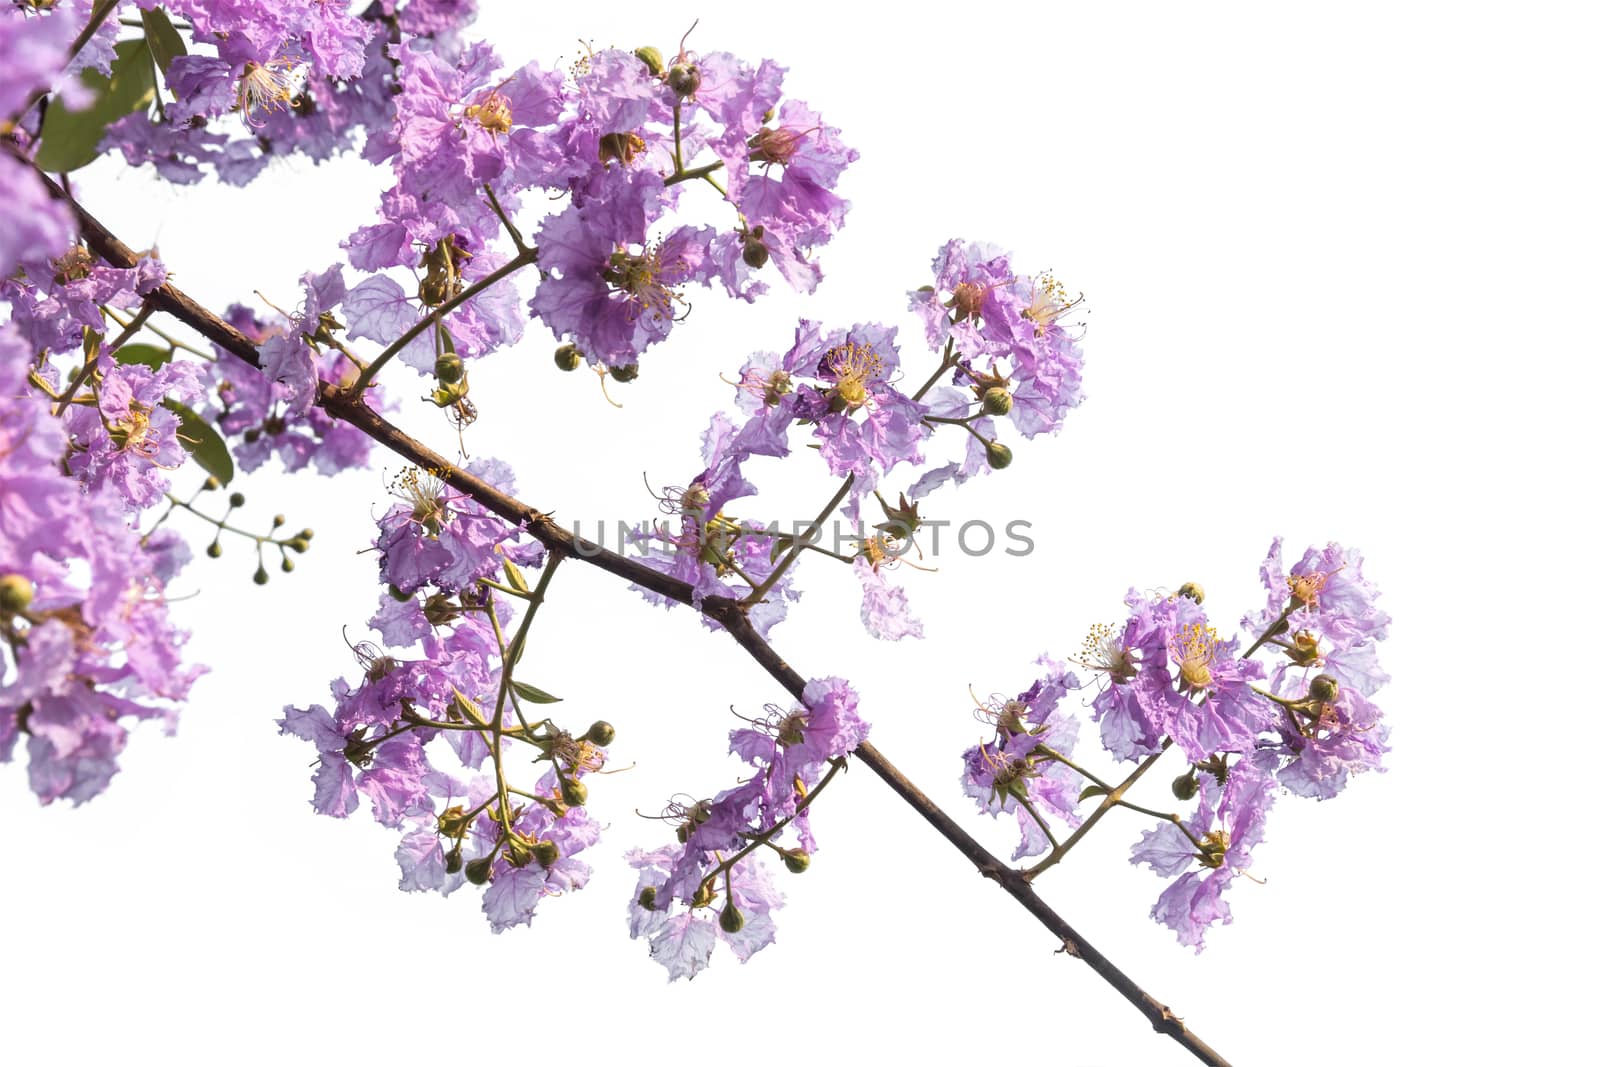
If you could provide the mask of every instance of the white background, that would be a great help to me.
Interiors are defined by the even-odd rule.
[[[960,751],[979,737],[968,695],[1021,690],[1039,651],[1073,654],[1090,622],[1115,620],[1125,591],[1202,581],[1224,626],[1259,603],[1255,569],[1275,532],[1292,552],[1330,539],[1361,548],[1395,622],[1383,659],[1395,682],[1378,697],[1394,729],[1388,774],[1361,777],[1336,802],[1280,801],[1248,882],[1230,890],[1235,917],[1197,958],[1145,917],[1162,883],[1124,862],[1141,818],[1112,816],[1041,888],[1080,930],[1236,1064],[1576,1062],[1592,993],[1593,631],[1592,388],[1595,210],[1593,27],[1580,5],[1066,4],[1042,14],[1004,3],[892,10],[864,5],[525,5],[489,2],[482,25],[509,60],[573,58],[579,44],[673,47],[697,14],[693,46],[785,61],[791,94],[814,104],[863,154],[843,187],[855,206],[814,301],[781,297],[747,309],[707,296],[612,410],[585,375],[557,375],[541,334],[472,374],[483,417],[467,447],[516,464],[523,498],[564,518],[648,515],[640,473],[659,486],[693,476],[698,433],[747,351],[787,348],[794,316],[904,323],[908,366],[920,359],[903,299],[950,236],[992,240],[1089,295],[1087,401],[1058,438],[1019,448],[1011,470],[937,500],[944,517],[1028,518],[1039,547],[1028,559],[941,557],[937,574],[899,571],[929,629],[926,641],[884,646],[864,635],[844,568],[807,565],[804,600],[773,640],[801,673],[854,678],[881,749],[996,849],[1009,851],[1012,829],[980,822],[956,786]],[[721,950],[701,978],[671,985],[622,926],[633,879],[619,852],[670,832],[631,813],[730,785],[739,767],[722,753],[732,705],[748,715],[782,695],[727,642],[575,565],[555,581],[526,679],[559,694],[575,728],[601,715],[617,725],[619,775],[594,781],[592,807],[611,826],[588,890],[543,904],[531,928],[491,936],[470,888],[447,900],[396,892],[391,831],[311,814],[308,745],[275,736],[281,706],[322,701],[377,600],[370,519],[388,506],[381,469],[334,480],[250,478],[246,520],[279,511],[319,532],[297,573],[256,589],[241,545],[176,582],[194,659],[213,665],[172,740],[140,730],[109,793],[81,809],[36,807],[17,765],[0,771],[8,829],[0,885],[9,933],[0,991],[17,1060],[475,1060],[979,1063],[1014,1057],[1081,1065],[1191,1063],[980,876],[861,767],[818,802],[813,870],[787,879],[778,943],[742,967]],[[176,282],[218,309],[258,288],[281,306],[297,301],[296,276],[334,261],[338,238],[369,218],[383,177],[351,162],[277,164],[247,190],[163,190],[110,161],[83,174],[84,199],[135,248],[158,242]],[[809,515],[829,486],[814,473],[762,498],[763,512]],[[454,443],[439,419],[408,419],[443,449]]]

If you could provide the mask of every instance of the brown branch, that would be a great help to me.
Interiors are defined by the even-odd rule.
[[[512,498],[449,462],[387,421],[356,396],[322,382],[317,402],[331,415],[358,428],[380,444],[440,478],[504,520],[525,528],[551,551],[568,555],[678,602],[690,604],[723,627],[769,675],[798,701],[807,683],[754,628],[739,601],[726,597],[696,598],[692,586],[572,534],[537,509]],[[895,767],[871,742],[863,742],[853,753],[985,876],[993,880],[1061,941],[1061,951],[1082,960],[1147,1018],[1157,1032],[1169,1036],[1206,1064],[1227,1067],[1226,1061],[1186,1027],[1182,1020],[1137,985],[1039,897],[1024,875],[996,858]],[[169,284],[148,295],[152,303],[259,370],[261,363],[254,346],[245,336]],[[108,263],[124,268],[135,266],[136,255],[55,185],[44,179],[53,194],[73,206],[86,244]]]

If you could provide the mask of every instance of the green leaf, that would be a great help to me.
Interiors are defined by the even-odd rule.
[[[117,349],[111,354],[118,363],[126,365],[136,364],[158,369],[172,360],[173,350],[146,344],[129,344]]]
[[[529,587],[521,571],[511,559],[503,559],[503,569],[509,584],[519,592],[528,593]]]
[[[548,704],[562,701],[561,699],[531,685],[513,680],[511,685],[519,697],[531,703],[540,704]]]
[[[234,465],[224,440],[210,424],[189,408],[173,399],[163,400],[163,406],[177,414],[181,420],[178,432],[181,443],[203,470],[217,478],[224,487],[230,482],[234,474]]]
[[[109,124],[135,111],[148,107],[156,96],[152,50],[145,38],[117,43],[109,81],[97,71],[88,68],[80,76],[83,82],[95,95],[95,101],[82,111],[69,111],[58,96],[51,99],[47,107],[35,162],[40,169],[49,172],[63,172],[75,170],[98,158],[98,146]]]
[[[1107,795],[1107,791],[1099,786],[1090,784],[1084,787],[1081,791],[1078,798],[1080,801],[1090,799],[1097,796]]]
[[[146,37],[155,62],[165,77],[173,58],[187,54],[184,40],[161,7],[140,12]]]

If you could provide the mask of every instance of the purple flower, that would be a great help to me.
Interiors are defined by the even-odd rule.
[[[1219,787],[1208,774],[1200,779],[1201,800],[1194,815],[1182,827],[1165,823],[1156,831],[1145,831],[1132,851],[1131,863],[1147,865],[1165,878],[1184,872],[1159,896],[1150,916],[1175,931],[1181,944],[1203,950],[1205,929],[1218,921],[1231,923],[1231,909],[1220,897],[1238,874],[1248,871],[1252,849],[1262,841],[1265,814],[1273,802],[1272,779],[1257,758],[1244,758],[1228,768],[1226,783]],[[1200,870],[1188,869],[1198,861]]]
[[[1043,854],[1051,847],[1048,833],[1040,820],[1052,815],[1070,828],[1082,822],[1076,808],[1083,778],[1063,761],[1071,756],[1077,740],[1078,721],[1059,707],[1063,695],[1079,688],[1078,680],[1055,662],[1042,657],[1039,662],[1047,668],[1046,675],[1013,699],[995,698],[979,708],[981,718],[995,727],[994,739],[968,749],[964,754],[963,790],[977,802],[980,810],[994,817],[1010,812],[1017,821],[1020,839],[1011,859]]]

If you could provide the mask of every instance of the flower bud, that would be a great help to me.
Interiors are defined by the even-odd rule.
[[[21,574],[8,574],[0,578],[0,613],[9,614],[16,614],[27,610],[33,599],[33,584]]]
[[[230,494],[229,501],[230,508],[238,508],[244,505],[246,498],[242,492],[236,491]]]
[[[256,585],[266,585],[270,579],[270,576],[263,565],[259,565],[252,579]]]
[[[562,780],[560,791],[563,803],[570,807],[580,807],[586,802],[588,795],[587,787],[581,782],[575,779]]]
[[[1314,699],[1321,702],[1328,703],[1336,701],[1339,694],[1339,685],[1336,679],[1330,675],[1322,674],[1312,679],[1309,688],[1309,695]]]
[[[997,387],[991,387],[984,392],[981,403],[983,414],[994,416],[1005,416],[1012,410],[1013,400],[1011,394],[1003,388]]]
[[[221,482],[214,476],[209,476],[203,484],[204,491],[214,491],[220,488]]]
[[[702,78],[698,67],[693,64],[677,63],[669,69],[666,76],[667,84],[680,99],[687,99],[693,96],[700,86]]]
[[[507,841],[506,858],[512,867],[525,868],[534,860],[534,846],[523,836],[515,834]]]
[[[595,745],[603,747],[611,745],[615,738],[615,730],[612,725],[602,720],[598,720],[591,724],[585,735],[585,739]]]
[[[298,539],[309,542],[314,536],[313,530],[309,528],[305,528],[296,535]]]
[[[747,266],[758,270],[765,266],[770,257],[770,251],[764,242],[764,226],[758,225],[748,231],[740,234],[742,249],[741,258]]]
[[[1185,801],[1192,799],[1198,791],[1198,783],[1193,774],[1189,773],[1180,776],[1172,781],[1171,787],[1172,793],[1178,800]]]
[[[612,379],[620,383],[628,383],[637,379],[639,375],[639,368],[637,364],[625,364],[611,367],[609,372]]]
[[[440,814],[437,818],[437,828],[439,833],[445,836],[453,838],[460,838],[466,834],[471,822],[464,808],[460,805],[453,805]]]
[[[448,385],[460,382],[465,373],[465,365],[461,357],[453,352],[444,352],[437,358],[434,367],[434,375],[440,382]]]
[[[555,351],[554,357],[556,366],[561,370],[569,372],[578,369],[584,362],[583,353],[574,345],[569,343],[560,345]]]
[[[536,841],[532,848],[532,856],[543,867],[548,868],[554,865],[560,858],[561,853],[558,845],[552,841],[547,839]]]
[[[281,514],[276,514],[272,520],[272,525],[273,529],[283,526],[286,522],[286,517]]]
[[[782,854],[785,867],[792,873],[797,874],[803,873],[809,868],[810,860],[809,854],[799,848],[783,850]]]
[[[309,542],[303,537],[297,537],[290,540],[286,543],[288,548],[299,554],[302,554],[309,549]]]
[[[248,444],[252,444],[259,440],[262,434],[262,430],[257,427],[250,427],[243,432],[243,440]],[[208,480],[217,484],[207,485],[206,488],[211,489],[215,489],[221,485],[213,478]]]
[[[719,926],[726,933],[735,934],[741,931],[744,925],[744,920],[742,915],[730,900],[719,914]]]
[[[642,46],[634,50],[632,54],[643,62],[652,75],[657,77],[661,76],[665,67],[661,52],[653,46]]]
[[[986,458],[989,466],[993,469],[1004,469],[1011,464],[1013,456],[1012,451],[1005,445],[998,442],[987,442],[986,447]]]
[[[1190,599],[1197,604],[1203,604],[1205,596],[1203,586],[1195,582],[1185,582],[1178,590],[1177,595]]]
[[[454,874],[460,872],[463,864],[462,858],[459,846],[450,850],[444,857],[444,867],[447,874]]]
[[[295,568],[294,560],[286,556],[281,559],[280,570],[284,573],[291,573]]]
[[[475,885],[483,885],[490,880],[493,858],[492,854],[468,862],[465,866],[465,874],[467,881]]]
[[[657,898],[657,887],[651,886],[646,886],[641,891],[637,900],[638,904],[643,910],[650,911],[655,910]]]
[[[213,541],[207,546],[206,551],[207,556],[214,559],[220,557],[222,553],[222,548],[219,541]]]

